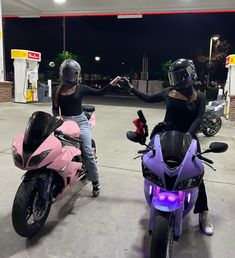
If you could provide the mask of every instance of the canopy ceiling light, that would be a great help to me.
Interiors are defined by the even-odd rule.
[[[65,0],[54,0],[54,2],[60,4],[61,3],[65,3],[67,1]]]

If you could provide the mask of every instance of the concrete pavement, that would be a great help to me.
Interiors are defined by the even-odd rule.
[[[150,130],[157,121],[162,121],[164,114],[164,105],[147,104],[134,98],[89,97],[85,99],[85,103],[95,104],[97,124],[92,133],[97,143],[98,165],[101,176],[101,194],[97,199],[91,198],[91,187],[90,183],[79,184],[68,197],[52,207],[51,212],[43,229],[37,236],[30,240],[22,238],[15,233],[11,221],[11,209],[15,193],[21,181],[22,172],[14,166],[11,156],[10,148],[12,140],[18,133],[24,131],[28,118],[34,111],[39,110],[50,112],[50,105],[45,103],[31,104],[20,104],[10,103],[0,104],[0,161],[1,167],[0,192],[0,257],[35,258],[43,257],[54,258],[147,258],[150,239],[147,232],[148,216],[148,207],[145,202],[143,190],[143,180],[140,168],[140,159],[134,160],[137,150],[143,148],[139,145],[130,142],[126,139],[125,132],[133,128],[132,120],[136,117],[136,111],[141,108],[145,113]],[[202,235],[198,228],[198,217],[192,213],[185,219],[183,235],[175,245],[175,258],[234,258],[235,248],[234,241],[235,215],[235,170],[234,166],[235,148],[235,123],[223,119],[224,123],[220,132],[212,138],[207,138],[201,134],[200,138],[203,149],[207,147],[211,141],[222,141],[229,144],[229,150],[222,154],[208,154],[208,157],[214,159],[217,171],[215,172],[208,168],[205,176],[211,217],[216,232],[213,237]]]

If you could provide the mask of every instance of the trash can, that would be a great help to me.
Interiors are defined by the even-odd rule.
[[[45,84],[38,82],[37,95],[38,93],[38,101],[41,102],[47,102],[51,101],[51,98],[49,96],[49,86]]]

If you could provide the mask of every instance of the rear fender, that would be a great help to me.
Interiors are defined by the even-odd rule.
[[[93,112],[89,119],[89,121],[88,121],[92,129],[96,124],[96,120],[95,115]]]

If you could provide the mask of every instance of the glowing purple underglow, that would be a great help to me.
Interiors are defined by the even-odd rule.
[[[149,188],[149,195],[153,194],[152,193],[152,185],[150,185]]]
[[[176,198],[175,199],[175,195],[174,197],[172,196],[168,196],[168,200],[172,202],[174,202]]]
[[[178,195],[177,195],[173,193],[166,192],[162,192],[160,193],[159,193],[158,197],[159,201],[167,201],[172,203],[179,199]]]
[[[191,198],[191,194],[189,192],[187,198],[188,203],[189,203]]]
[[[184,193],[181,191],[180,190],[178,194],[179,196],[179,202],[183,203],[184,202],[183,197],[184,197]]]
[[[159,200],[161,201],[165,200],[166,196],[161,194],[159,196]]]

